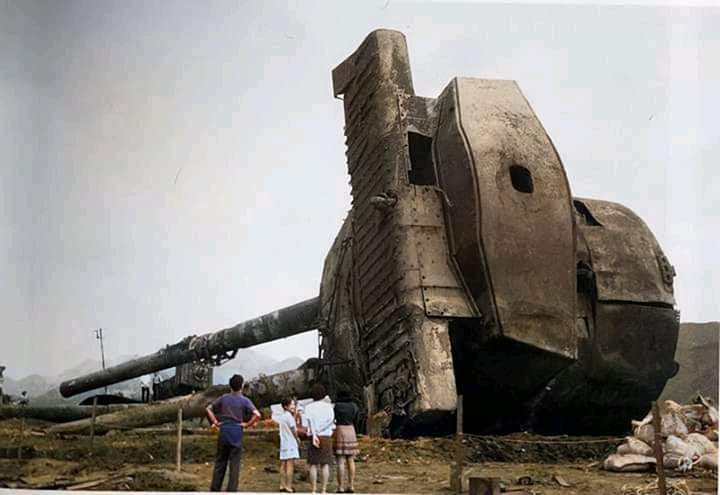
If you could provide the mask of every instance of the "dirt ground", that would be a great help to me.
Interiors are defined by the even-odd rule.
[[[175,471],[176,435],[174,429],[118,432],[95,438],[92,456],[88,437],[52,438],[42,433],[42,423],[29,422],[23,427],[24,435],[20,438],[21,422],[17,420],[0,422],[0,487],[108,490],[207,491],[211,475],[216,436],[207,429],[189,426],[183,438],[183,461],[181,473]],[[510,488],[522,483],[526,493],[549,495],[628,494],[633,489],[647,486],[656,477],[651,473],[608,473],[600,468],[602,456],[618,442],[595,440],[586,445],[567,438],[548,438],[516,435],[511,437],[469,438],[465,447],[468,464],[476,476],[499,478],[504,486]],[[450,439],[387,440],[361,437],[356,491],[374,493],[450,493],[449,476],[455,445]],[[241,475],[241,491],[274,491],[278,487],[277,432],[266,426],[246,434]],[[693,493],[717,493],[717,473],[698,470],[682,477],[670,473],[672,485],[684,484]],[[299,492],[308,492],[311,486],[297,472],[295,488]],[[17,445],[23,445],[22,460],[17,459]],[[336,487],[333,475],[329,491],[334,492]]]

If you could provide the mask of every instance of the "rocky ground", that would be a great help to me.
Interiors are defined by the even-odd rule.
[[[0,487],[109,490],[204,491],[209,487],[216,436],[205,428],[188,427],[183,438],[183,464],[180,473],[175,470],[176,434],[171,428],[112,433],[95,439],[93,455],[88,437],[52,438],[41,433],[42,424],[28,421],[23,428],[24,434],[20,439],[21,422],[16,420],[0,422]],[[600,469],[602,457],[620,442],[616,439],[545,438],[519,434],[508,437],[469,437],[466,443],[467,463],[478,476],[499,478],[506,487],[522,487],[527,494],[633,494],[653,481],[654,474],[609,473]],[[356,491],[376,493],[449,493],[449,474],[455,446],[451,439],[418,439],[411,441],[362,438]],[[268,424],[247,434],[241,477],[241,489],[248,491],[272,491],[278,487],[277,460],[277,434]],[[692,493],[717,493],[717,473],[705,471],[695,471],[682,477],[671,474],[671,483]],[[298,472],[296,491],[309,491],[309,485]],[[24,446],[21,460],[17,459],[17,444]],[[335,491],[334,479],[330,488]]]

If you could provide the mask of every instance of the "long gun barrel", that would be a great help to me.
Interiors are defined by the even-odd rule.
[[[60,386],[60,392],[63,397],[68,397],[91,390],[190,362],[197,361],[219,362],[218,357],[241,348],[245,348],[312,330],[318,328],[319,308],[319,298],[316,297],[238,324],[233,327],[204,335],[188,337],[155,353],[134,359],[112,367],[63,382]]]

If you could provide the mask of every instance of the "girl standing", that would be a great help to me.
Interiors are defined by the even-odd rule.
[[[286,397],[281,404],[283,411],[273,418],[279,425],[280,445],[279,457],[281,465],[280,468],[280,492],[293,493],[294,460],[299,458],[299,440],[297,434],[295,415],[295,405],[292,399]]]
[[[334,408],[334,413],[336,424],[336,428],[334,436],[334,449],[337,460],[337,473],[338,493],[354,493],[355,464],[354,459],[359,452],[358,443],[354,426],[358,412],[358,407],[352,400],[350,393],[346,390],[339,390]],[[342,486],[347,471],[346,488],[343,490]]]

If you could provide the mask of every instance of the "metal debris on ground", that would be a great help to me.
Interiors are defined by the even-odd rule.
[[[517,481],[518,485],[528,486],[534,484],[534,481],[531,476],[527,475],[519,477]]]

